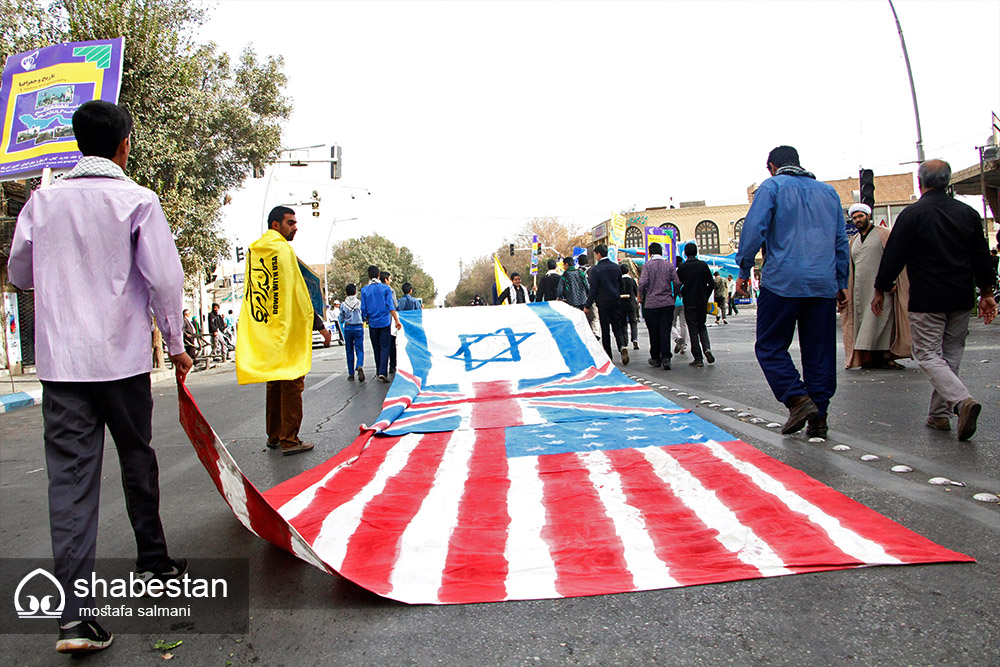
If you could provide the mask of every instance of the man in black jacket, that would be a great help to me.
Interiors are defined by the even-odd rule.
[[[613,332],[617,348],[621,354],[621,361],[624,366],[630,362],[626,338],[623,330],[621,313],[622,299],[625,289],[620,268],[607,257],[608,249],[606,245],[600,244],[595,247],[594,252],[598,260],[589,273],[590,288],[584,311],[588,315],[591,307],[596,301],[600,315],[601,340],[608,357],[612,359],[611,332]]]
[[[228,360],[228,350],[224,340],[224,334],[227,326],[223,317],[220,311],[220,305],[213,302],[211,311],[208,316],[208,325],[213,343],[213,355],[222,356]]]
[[[997,305],[992,294],[996,281],[980,216],[974,209],[953,199],[945,191],[951,176],[950,164],[940,160],[928,160],[920,165],[917,176],[922,198],[899,214],[885,247],[875,282],[875,293],[870,307],[876,316],[881,315],[885,293],[893,289],[896,278],[905,265],[910,280],[909,311],[913,356],[933,387],[927,426],[936,430],[950,430],[950,416],[958,415],[957,434],[960,441],[968,440],[975,433],[981,408],[957,375],[965,344],[976,287],[981,291],[977,311],[987,325],[997,315]]]
[[[693,360],[688,364],[699,368],[704,366],[702,355],[704,350],[704,357],[710,363],[714,363],[715,358],[711,350],[706,321],[707,305],[715,290],[715,285],[711,270],[705,262],[697,259],[697,247],[695,243],[688,243],[685,247],[685,262],[678,268],[677,273],[682,285],[682,295],[686,321],[689,332]]]
[[[556,301],[558,287],[562,276],[556,271],[557,263],[556,259],[549,259],[546,264],[547,268],[547,272],[539,282],[538,292],[536,296],[538,301]]]

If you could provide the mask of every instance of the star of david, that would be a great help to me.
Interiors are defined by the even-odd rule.
[[[489,363],[496,362],[518,362],[521,358],[518,346],[535,333],[533,332],[515,333],[510,327],[499,329],[492,333],[476,334],[458,334],[461,344],[457,351],[446,358],[465,361],[465,368],[467,372],[479,369]],[[489,341],[493,339],[506,339],[507,348],[501,350],[489,358],[476,358],[473,353],[472,346],[483,341]]]

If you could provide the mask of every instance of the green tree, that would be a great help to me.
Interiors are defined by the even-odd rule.
[[[392,275],[392,284],[398,296],[401,296],[401,285],[407,281],[413,285],[413,296],[423,299],[425,307],[432,306],[437,293],[431,276],[424,271],[419,261],[408,248],[397,245],[388,239],[377,234],[363,237],[348,239],[334,245],[327,272],[332,298],[344,299],[344,287],[349,283],[354,283],[359,289],[369,282],[367,270],[370,265],[375,265]]]
[[[276,158],[280,143],[280,123],[290,115],[290,101],[281,94],[286,82],[280,57],[260,60],[248,46],[235,64],[213,44],[195,44],[192,33],[204,21],[205,8],[191,0],[49,0],[6,0],[0,7],[0,52],[9,55],[56,43],[125,37],[120,104],[130,110],[135,122],[128,172],[135,181],[159,194],[187,274],[212,267],[230,251],[220,228],[220,214],[226,193],[242,183],[254,167],[260,168]]]

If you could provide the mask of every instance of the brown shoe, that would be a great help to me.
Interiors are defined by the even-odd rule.
[[[786,404],[789,410],[789,415],[788,419],[781,429],[781,433],[785,435],[791,434],[801,430],[808,420],[818,418],[819,414],[818,409],[810,397],[806,395],[794,397],[788,400]]]
[[[977,427],[977,421],[982,405],[972,398],[967,398],[960,403],[956,408],[958,419],[957,428],[959,441],[966,441],[970,439],[975,432]]]
[[[925,425],[929,428],[941,431],[950,431],[950,420],[946,417],[933,417],[929,416],[926,420]]]
[[[628,348],[627,346],[621,348],[621,361],[622,365],[628,365],[630,362],[630,358]]]
[[[281,442],[277,441],[272,442],[271,440],[267,440],[265,445],[269,448],[274,449],[280,447],[280,443]]]
[[[282,456],[288,456],[304,452],[314,449],[314,443],[299,442],[298,444],[288,447],[282,447]]]

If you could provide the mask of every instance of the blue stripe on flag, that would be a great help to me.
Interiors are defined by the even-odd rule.
[[[578,334],[571,319],[555,311],[548,302],[527,304],[542,321],[552,337],[557,343],[564,362],[567,366],[569,375],[580,373],[594,365],[594,360],[589,350]],[[533,379],[521,382],[521,388],[563,376],[566,374],[562,373],[546,378]]]
[[[431,367],[431,359],[425,329],[423,325],[423,310],[398,312],[407,339],[406,354],[411,364],[413,374],[420,379],[422,388],[426,388],[428,375]]]

